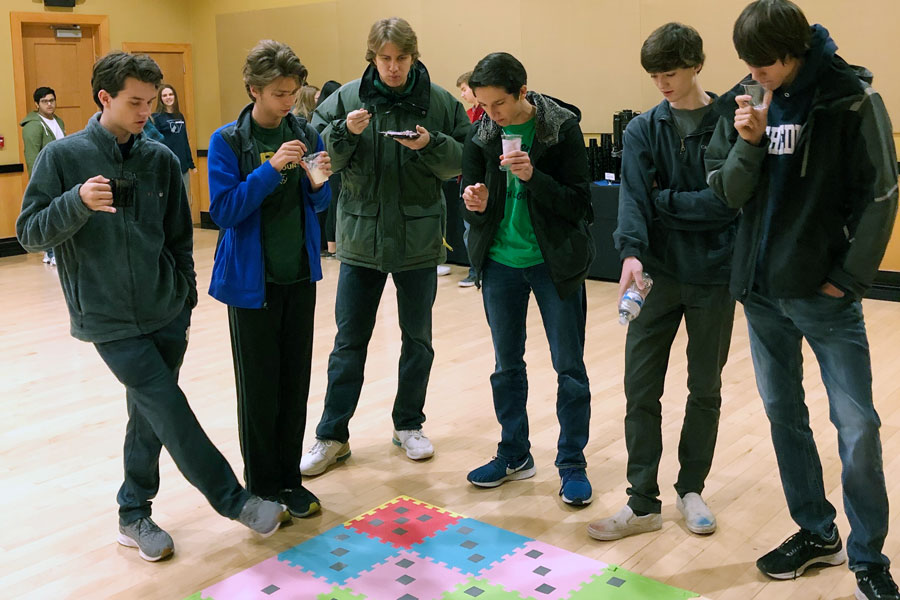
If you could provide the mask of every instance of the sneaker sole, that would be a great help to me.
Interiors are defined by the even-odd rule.
[[[463,288],[467,288],[476,286],[474,282],[459,282],[457,287]]]
[[[428,453],[424,454],[420,456],[415,456],[411,455],[409,450],[405,450],[407,457],[411,459],[417,461],[427,459],[433,457],[434,453],[433,449]],[[402,449],[402,444],[397,438],[392,438],[392,443],[396,446]]]
[[[489,488],[497,487],[508,481],[524,480],[533,477],[536,473],[536,467],[531,467],[531,468],[518,471],[514,473],[507,475],[499,480],[488,482],[478,482],[469,480],[472,484],[478,487]]]
[[[294,517],[299,518],[305,518],[313,515],[319,512],[321,508],[320,504],[316,502],[312,502],[309,508],[306,512],[302,513],[296,512],[288,509],[289,514]]]
[[[174,554],[174,548],[168,548],[164,549],[161,555],[156,557],[152,557],[144,553],[137,542],[125,534],[119,533],[116,541],[121,545],[126,547],[138,549],[139,555],[143,560],[150,562],[156,562],[164,559]]]
[[[316,469],[305,470],[301,469],[301,475],[308,476],[314,476],[319,475],[327,471],[329,467],[346,461],[351,455],[351,451],[349,450],[345,455],[336,456],[332,462],[328,462]]]
[[[781,573],[770,573],[761,571],[766,575],[774,579],[783,580],[788,580],[795,579],[803,575],[805,571],[812,567],[819,566],[824,567],[837,566],[842,564],[847,561],[846,550],[843,548],[836,553],[829,555],[817,557],[800,566],[796,571]]]
[[[564,494],[561,494],[561,498],[563,502],[569,505],[574,506],[584,506],[589,505],[592,501],[592,495],[585,499],[571,499],[567,498]]]

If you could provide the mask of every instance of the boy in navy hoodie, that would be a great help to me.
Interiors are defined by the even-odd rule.
[[[748,65],[752,77],[768,90],[762,106],[753,107],[738,85],[730,94],[738,104],[733,118],[722,118],[706,156],[709,186],[730,206],[743,208],[731,277],[731,292],[744,304],[758,388],[769,419],[776,457],[789,510],[801,530],[756,562],[759,570],[776,579],[794,579],[812,565],[839,565],[848,557],[857,579],[857,599],[900,598],[882,549],[888,530],[888,506],[879,433],[880,420],[873,404],[870,354],[860,300],[876,274],[890,236],[897,206],[897,165],[891,125],[881,98],[871,87],[871,72],[849,65],[835,53],[837,47],[820,24],[810,27],[801,10],[789,0],[760,0],[747,6],[735,23],[733,38],[738,55]],[[804,399],[801,344],[804,338],[815,353],[829,400],[830,415],[838,434],[844,505],[851,528],[846,555],[834,521],[837,512],[825,496],[821,466]]]
[[[159,490],[159,454],[164,445],[181,473],[203,493],[216,511],[264,535],[272,534],[288,515],[282,505],[252,496],[239,484],[229,464],[204,433],[178,384],[178,375],[187,344],[192,308],[198,303],[192,253],[192,225],[177,158],[163,145],[145,138],[143,133],[162,75],[156,63],[147,56],[112,52],[94,64],[92,83],[94,101],[101,110],[83,130],[47,146],[36,160],[16,226],[19,241],[31,252],[55,246],[62,286],[70,316],[72,336],[92,343],[113,374],[125,386],[128,416],[124,452],[125,479],[119,491],[119,544],[138,548],[141,558],[154,562],[174,553],[174,540],[151,520],[151,501]]]

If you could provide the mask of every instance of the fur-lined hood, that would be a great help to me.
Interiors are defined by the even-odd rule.
[[[535,118],[536,122],[535,139],[548,146],[555,145],[559,140],[559,133],[563,124],[573,118],[580,122],[581,111],[575,106],[549,96],[530,91],[526,93],[526,98],[536,109]],[[489,143],[497,138],[502,132],[502,128],[485,113],[475,125],[476,130],[475,138],[483,144]]]

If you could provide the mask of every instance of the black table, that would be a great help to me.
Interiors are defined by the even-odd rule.
[[[591,230],[597,250],[597,254],[589,272],[589,278],[610,281],[618,281],[621,273],[621,262],[613,243],[612,234],[616,227],[618,206],[618,185],[599,185],[591,183],[591,200],[594,212],[594,219]],[[456,179],[445,181],[443,188],[447,203],[447,223],[446,240],[453,250],[448,250],[448,262],[461,265],[468,266],[469,261],[463,241],[463,223],[459,213],[458,185]]]

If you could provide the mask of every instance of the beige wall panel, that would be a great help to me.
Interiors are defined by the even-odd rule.
[[[21,173],[5,173],[0,175],[0,239],[15,237],[15,221],[21,211],[22,198],[24,190],[23,186],[25,180]]]
[[[220,77],[220,90],[221,124],[234,120],[242,109],[250,100],[246,93],[241,73],[248,52],[261,39],[273,39],[289,44],[309,71],[309,81],[318,86],[335,76],[339,69],[340,45],[333,26],[337,18],[335,3],[329,2],[316,4],[220,15],[216,17],[217,39],[229,41],[218,46],[218,65]],[[202,143],[202,148],[208,147],[208,134]]]

